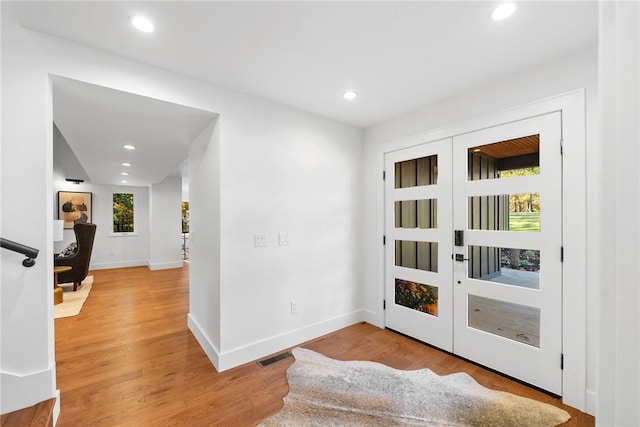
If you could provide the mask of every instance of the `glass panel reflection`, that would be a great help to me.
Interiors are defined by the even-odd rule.
[[[528,249],[502,248],[482,246],[469,246],[468,278],[472,278],[534,289],[539,289],[540,285],[540,251]]]
[[[395,188],[405,188],[418,186],[433,185],[437,185],[437,155],[429,156],[395,163]]]
[[[425,199],[421,200],[395,201],[395,228],[417,228],[424,229],[437,228],[437,199]]]
[[[434,286],[399,279],[395,278],[395,303],[402,306],[438,317],[438,288]]]
[[[503,178],[536,174],[540,174],[539,149],[539,134],[519,138],[468,148],[468,180],[479,180]]]
[[[521,193],[519,194],[479,196],[468,197],[468,228],[478,230],[497,230],[531,232],[538,232],[541,230],[540,221],[540,193]]]
[[[472,295],[468,295],[468,326],[480,330],[496,335],[539,348],[540,346],[540,309],[478,296]]]
[[[438,271],[438,242],[424,242],[395,240],[395,265],[397,266],[434,272]]]

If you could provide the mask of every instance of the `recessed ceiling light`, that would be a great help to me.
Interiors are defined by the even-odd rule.
[[[148,19],[144,17],[140,16],[134,16],[130,18],[130,20],[131,24],[137,29],[142,32],[149,33],[153,32],[154,31],[154,27],[151,21]]]
[[[350,90],[345,92],[344,91],[343,98],[347,100],[351,100],[355,99],[358,95],[358,93],[354,91]]]
[[[496,21],[505,19],[509,17],[514,13],[516,9],[516,5],[513,3],[503,3],[495,8],[491,13],[491,18]]]
[[[121,172],[121,175],[126,176],[130,175],[129,174],[128,172]]]
[[[120,164],[123,166],[128,167],[132,166],[130,165],[132,164],[125,162],[124,162]]]
[[[123,183],[127,183],[129,181],[125,180],[122,180],[119,182]]]
[[[137,148],[133,145],[127,144],[128,145],[123,145],[123,149],[124,148],[128,150],[134,150]]]

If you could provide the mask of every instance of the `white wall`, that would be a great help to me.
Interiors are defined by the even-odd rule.
[[[640,238],[640,173],[638,166],[640,155],[640,5],[636,2],[612,1],[600,3],[599,81],[601,102],[600,117],[602,128],[598,147],[601,164],[593,190],[600,198],[600,203],[593,206],[601,221],[593,231],[597,238],[597,253],[601,267],[597,272],[600,307],[598,362],[598,398],[597,424],[603,426],[640,426],[640,263],[640,249],[638,245]]]
[[[51,278],[53,189],[52,182],[52,127],[49,73],[221,114],[214,134],[214,151],[202,160],[201,169],[214,171],[203,174],[190,197],[193,227],[191,247],[190,301],[211,302],[213,307],[195,306],[188,323],[212,360],[223,369],[361,320],[360,303],[360,238],[362,159],[362,132],[357,129],[177,75],[83,46],[24,30],[12,20],[10,3],[2,2],[2,235],[42,249],[38,265],[26,270],[14,254],[2,250],[2,281],[16,286],[2,286],[2,375],[17,379],[2,394],[2,413],[55,395]],[[253,232],[269,233],[269,247],[257,249],[252,246]],[[279,230],[291,233],[291,246],[275,246],[275,235]],[[200,203],[220,210],[219,217],[197,215]],[[296,298],[301,311],[297,316],[289,313],[289,300]],[[6,231],[16,229],[15,224],[30,224],[14,236]],[[215,246],[212,252],[199,252],[206,241]],[[96,261],[104,259],[105,254],[96,253]],[[10,209],[19,203],[25,210]],[[94,203],[102,202],[99,194]]]
[[[149,243],[149,266],[151,270],[182,267],[182,253],[181,249],[182,243],[181,209],[182,195],[182,177],[171,176],[166,178],[160,183],[152,185],[149,190],[150,196],[149,222],[150,226]]]
[[[379,286],[383,266],[379,262],[380,241],[376,240],[377,229],[382,213],[382,202],[378,188],[381,184],[382,159],[378,158],[380,145],[410,135],[438,129],[474,118],[509,109],[580,88],[586,88],[587,142],[587,170],[598,170],[598,156],[590,156],[590,148],[597,143],[597,49],[593,46],[556,60],[527,70],[520,74],[505,78],[442,101],[406,115],[372,127],[365,132],[365,209],[364,226],[365,256],[364,283],[370,287],[365,294],[369,322],[380,325],[384,324]],[[586,391],[586,410],[595,414],[597,340],[594,339],[598,299],[597,288],[595,282],[589,281],[585,284],[587,304]],[[590,231],[597,226],[596,217],[585,211],[587,227]],[[591,278],[596,262],[587,264],[587,277]],[[588,193],[587,206],[593,206],[598,201]],[[598,255],[595,251],[588,251],[587,260],[596,260]],[[595,184],[593,175],[587,174],[587,188]]]

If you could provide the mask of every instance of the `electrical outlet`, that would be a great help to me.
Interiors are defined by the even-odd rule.
[[[254,236],[254,246],[257,247],[266,247],[268,242],[267,241],[267,234],[265,233],[255,233]]]
[[[290,303],[291,310],[291,314],[297,314],[298,312],[298,303],[296,300],[292,300]]]

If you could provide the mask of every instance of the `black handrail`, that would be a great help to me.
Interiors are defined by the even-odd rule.
[[[4,238],[0,238],[1,247],[9,250],[23,254],[28,257],[21,263],[26,267],[32,267],[35,263],[39,250]]]

